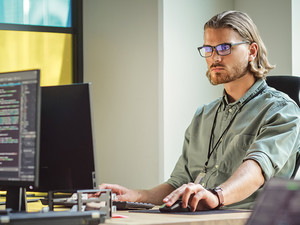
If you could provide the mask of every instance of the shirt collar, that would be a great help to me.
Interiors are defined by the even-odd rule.
[[[255,95],[258,92],[266,85],[266,81],[263,79],[257,79],[256,81],[248,91],[238,100],[232,103],[229,103],[227,94],[224,88],[223,93],[223,102],[225,108],[226,106],[227,105],[239,105],[246,101],[251,95]]]

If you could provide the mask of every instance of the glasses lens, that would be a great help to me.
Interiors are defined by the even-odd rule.
[[[221,44],[215,47],[215,48],[219,55],[223,55],[222,56],[230,54],[231,50],[231,46],[228,44]]]
[[[201,56],[206,57],[207,57],[211,56],[212,52],[212,47],[208,46],[204,46],[200,48],[200,52]]]

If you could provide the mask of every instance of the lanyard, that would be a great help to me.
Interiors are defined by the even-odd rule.
[[[253,99],[261,93],[266,89],[267,85],[264,85],[258,92],[249,96],[242,104],[233,116],[229,123],[219,138],[214,146],[212,142],[214,130],[216,125],[216,121],[218,112],[222,104],[222,101],[219,105],[217,109],[215,114],[210,137],[208,153],[207,160],[205,163],[204,172],[206,173],[208,163],[212,154],[219,145],[222,142],[223,138],[229,129],[237,115],[248,102]]]

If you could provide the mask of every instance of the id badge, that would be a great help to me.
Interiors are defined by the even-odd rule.
[[[202,181],[202,180],[206,174],[205,172],[200,172],[196,178],[195,182],[193,183],[198,184]]]

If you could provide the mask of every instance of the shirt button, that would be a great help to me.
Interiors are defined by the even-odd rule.
[[[200,184],[204,187],[205,187],[205,183]]]
[[[229,112],[231,113],[233,111],[230,107]]]
[[[219,166],[218,164],[214,166],[216,167],[214,168],[217,168],[218,170]]]

